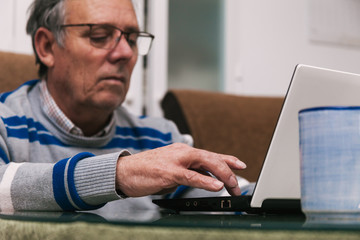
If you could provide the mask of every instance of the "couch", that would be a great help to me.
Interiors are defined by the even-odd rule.
[[[34,55],[21,54],[6,52],[0,52],[0,92],[3,92],[13,90],[25,81],[33,79],[38,78],[37,71],[37,67],[35,63],[35,59]]]
[[[203,91],[174,89],[168,91],[161,103],[165,117],[175,122],[181,133],[193,135],[195,147],[212,151],[219,153],[229,154],[237,157],[247,164],[247,169],[236,173],[241,176],[252,182],[257,180],[283,103],[284,98],[280,97],[268,97],[242,96]]]

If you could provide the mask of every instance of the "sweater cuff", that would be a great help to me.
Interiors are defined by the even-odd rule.
[[[119,157],[129,155],[131,154],[125,150],[120,152],[96,156],[88,158],[83,159],[77,163],[74,173],[74,178],[75,186],[77,190],[79,197],[86,203],[90,205],[98,205],[106,203],[110,201],[117,200],[122,198],[116,191],[116,168]]]

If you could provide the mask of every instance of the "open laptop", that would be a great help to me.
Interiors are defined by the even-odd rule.
[[[153,202],[161,207],[181,211],[228,211],[254,213],[282,213],[301,212],[300,197],[300,166],[298,113],[301,109],[318,106],[360,106],[360,75],[327,69],[304,65],[297,65],[288,89],[278,121],[259,176],[254,190],[252,196],[192,198],[166,199],[154,200]]]

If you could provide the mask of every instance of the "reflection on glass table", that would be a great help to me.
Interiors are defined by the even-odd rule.
[[[123,225],[142,226],[201,228],[257,229],[274,230],[343,230],[360,231],[360,222],[328,222],[324,221],[320,222],[306,221],[305,216],[300,214],[296,215],[261,215],[239,214],[227,214],[213,213],[209,214],[205,213],[177,213],[169,211],[165,211],[145,210],[134,213],[131,217],[128,212],[124,214],[129,218],[120,217],[116,218],[115,216],[122,216],[121,212],[117,213],[111,218],[88,212],[19,212],[4,214],[6,213],[0,213],[0,219],[9,220],[44,222],[73,222],[80,221],[92,223],[103,223]],[[145,220],[144,215],[147,219]]]

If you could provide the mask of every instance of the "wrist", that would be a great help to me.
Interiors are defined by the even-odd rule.
[[[122,158],[127,156],[131,155],[131,153],[127,151],[124,151],[119,155],[116,167],[116,177],[115,184],[116,192],[121,199],[125,199],[129,197],[127,194],[125,194],[121,188],[121,180],[124,180],[125,178],[121,173],[123,169],[122,168],[120,163]]]

